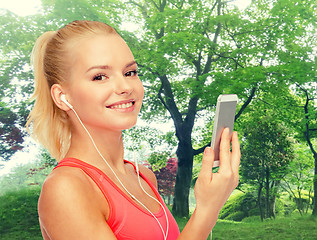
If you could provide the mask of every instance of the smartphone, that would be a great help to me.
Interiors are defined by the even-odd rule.
[[[215,153],[215,159],[213,167],[218,167],[219,165],[219,147],[222,133],[225,128],[229,128],[230,132],[230,136],[232,135],[233,131],[235,116],[236,109],[238,98],[236,94],[226,94],[222,95],[219,95],[217,101],[213,130],[212,135],[211,146],[213,149]]]

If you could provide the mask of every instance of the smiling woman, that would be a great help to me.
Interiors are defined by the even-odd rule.
[[[0,1],[0,8],[6,9],[20,16],[24,16],[31,15],[35,14],[39,12],[41,8],[41,0],[11,0],[9,1]]]
[[[115,29],[105,23],[85,20],[72,22],[59,30],[44,33],[36,42],[32,52],[32,62],[34,67],[35,87],[33,98],[35,102],[27,123],[28,127],[33,127],[33,134],[50,152],[59,161],[58,165],[50,174],[43,185],[38,206],[40,223],[44,239],[155,239],[159,240],[192,239],[206,239],[216,222],[220,210],[231,193],[238,183],[239,176],[240,148],[236,132],[231,139],[227,130],[223,132],[220,145],[220,157],[221,163],[218,174],[212,175],[212,167],[215,153],[207,147],[203,157],[201,170],[195,186],[196,202],[196,209],[181,234],[175,220],[157,191],[157,181],[153,172],[144,166],[132,163],[124,159],[124,151],[122,131],[135,125],[140,111],[144,94],[143,86],[137,73],[137,64],[129,47]],[[232,141],[232,152],[229,150]]]

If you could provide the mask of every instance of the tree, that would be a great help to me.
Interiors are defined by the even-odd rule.
[[[281,123],[276,122],[274,117],[269,117],[269,114],[258,113],[257,117],[253,117],[244,123],[245,133],[242,148],[243,161],[241,163],[241,174],[244,181],[257,186],[258,194],[257,199],[262,221],[265,218],[275,217],[275,201],[278,188],[283,177],[287,174],[288,166],[293,158],[292,142],[288,136],[290,134]],[[265,191],[265,197],[262,196]],[[261,201],[264,198],[264,202]]]
[[[310,86],[303,86],[296,84],[299,92],[300,92],[304,99],[303,104],[301,107],[303,112],[304,112],[301,127],[302,131],[300,131],[306,142],[310,149],[314,159],[315,164],[313,180],[314,191],[313,206],[313,215],[317,215],[317,151],[313,144],[313,139],[317,139],[317,108],[315,100],[317,99],[317,92],[316,85]]]
[[[291,85],[300,78],[301,85],[314,79],[302,77],[307,70],[313,74],[314,60],[310,57],[316,47],[314,37],[316,18],[315,1],[284,0],[272,1],[254,0],[248,9],[241,11],[227,1],[219,0],[208,1],[204,0],[131,0],[124,2],[112,0],[104,1],[80,0],[65,1],[59,0],[43,0],[44,14],[26,18],[18,18],[11,14],[1,20],[1,38],[7,43],[1,46],[0,53],[7,57],[1,66],[1,82],[10,82],[10,96],[14,96],[13,88],[17,86],[11,77],[16,75],[20,82],[25,79],[24,91],[20,91],[28,97],[32,89],[32,75],[27,63],[30,51],[35,40],[42,32],[60,27],[65,23],[77,19],[102,20],[116,27],[132,49],[140,68],[140,75],[147,90],[141,116],[149,121],[172,118],[178,143],[177,154],[178,163],[173,210],[177,216],[188,216],[188,196],[192,176],[193,156],[203,152],[204,147],[211,142],[200,137],[207,128],[197,128],[198,119],[212,118],[217,96],[221,93],[238,93],[240,102],[236,118],[240,119],[250,103],[255,99],[263,97],[262,93],[271,93],[277,98],[283,93],[287,93]],[[141,31],[129,32],[121,30],[123,20],[138,23]],[[282,111],[284,106],[273,105]],[[0,91],[1,99],[6,95]],[[297,80],[290,78],[294,75]]]
[[[22,149],[23,135],[18,125],[19,115],[15,113],[9,108],[6,107],[5,104],[0,102],[0,136],[1,134],[0,140],[2,143],[0,146],[0,150],[1,158],[6,161],[10,158],[10,156],[18,150]]]
[[[193,147],[193,131],[197,118],[209,115],[213,110],[217,96],[221,93],[237,93],[241,104],[237,114],[238,119],[259,91],[276,91],[271,87],[277,83],[281,86],[283,91],[289,87],[289,79],[284,78],[278,79],[274,78],[281,67],[293,73],[294,71],[288,63],[298,52],[298,48],[302,52],[308,51],[307,46],[300,47],[306,27],[310,30],[317,15],[312,11],[315,1],[252,1],[252,5],[242,12],[225,1],[218,0],[212,1],[192,1],[170,0],[146,1],[129,0],[130,5],[134,7],[134,22],[143,23],[144,30],[138,34],[142,37],[128,39],[141,69],[146,88],[149,92],[145,99],[145,106],[142,113],[144,118],[148,119],[155,115],[164,118],[170,116],[174,123],[176,136],[178,140],[177,156],[178,162],[173,210],[174,214],[180,216],[188,216],[188,196],[192,176],[193,156],[202,152],[206,144],[205,140]],[[313,61],[309,60],[308,65]]]
[[[290,162],[289,167],[290,169],[288,174],[284,178],[283,176],[282,186],[289,194],[292,199],[294,199],[296,206],[298,210],[301,215],[308,212],[311,203],[313,188],[314,171],[313,170],[314,163],[313,159],[310,155],[310,150],[305,144],[297,143],[296,145],[294,161]]]
[[[175,181],[177,168],[177,159],[175,158],[169,158],[165,164],[166,165],[157,169],[156,169],[155,164],[154,162],[150,160],[154,158],[153,154],[149,157],[149,161],[152,165],[151,169],[152,168],[157,179],[158,185],[158,190],[161,195],[164,199],[167,204],[170,204],[170,200],[171,198],[174,194]]]
[[[36,32],[36,28],[32,25],[33,19],[30,17],[21,18],[9,12],[7,12],[0,17],[0,33],[1,31],[0,39],[1,43],[0,48],[0,56],[1,58],[0,69],[0,126],[1,136],[0,140],[1,144],[1,158],[6,161],[10,160],[11,155],[23,148],[23,144],[25,132],[23,130],[26,117],[28,114],[29,109],[23,100],[30,94],[30,82],[32,78],[29,67],[29,56],[31,43],[33,39],[32,33]]]

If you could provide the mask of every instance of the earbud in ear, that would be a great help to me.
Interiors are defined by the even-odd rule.
[[[66,95],[65,94],[61,94],[61,98],[60,96],[61,101],[65,103],[69,108],[73,109],[73,107],[66,99]]]

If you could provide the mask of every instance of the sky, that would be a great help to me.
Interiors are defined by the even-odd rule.
[[[35,14],[40,10],[41,6],[41,0],[0,0],[0,8],[4,8],[9,10],[20,16],[25,16]],[[236,0],[232,3],[243,9],[250,4],[251,0]]]
[[[26,16],[38,13],[41,8],[41,0],[0,0],[0,9],[7,9],[11,11],[20,16]],[[16,154],[10,161],[6,162],[0,162],[1,163],[5,164],[5,168],[0,168],[0,176],[9,173],[13,167],[17,166],[17,165],[32,161],[34,158],[34,152],[38,148],[32,141],[27,144],[29,147],[27,152],[20,152]],[[250,4],[251,0],[237,0],[233,2],[233,3],[243,10],[246,7]]]
[[[4,8],[9,10],[20,16],[25,16],[29,15],[36,14],[41,7],[41,0],[0,0],[0,8]]]

